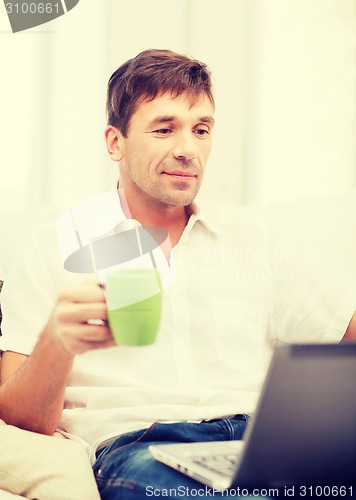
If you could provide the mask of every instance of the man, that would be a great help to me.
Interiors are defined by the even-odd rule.
[[[152,461],[147,450],[148,444],[158,442],[241,439],[249,414],[253,411],[276,337],[286,340],[340,341],[343,337],[356,338],[355,318],[350,322],[356,306],[350,301],[345,303],[341,315],[334,314],[334,290],[326,290],[310,304],[295,292],[305,283],[301,278],[275,280],[271,263],[256,256],[268,254],[264,225],[254,216],[247,219],[239,215],[232,221],[208,218],[192,203],[199,190],[210,151],[214,121],[214,103],[209,72],[204,64],[166,50],[149,50],[126,62],[111,77],[108,88],[106,142],[110,157],[120,165],[120,204],[117,192],[102,198],[101,209],[106,217],[96,216],[97,237],[135,220],[144,226],[160,226],[168,231],[172,250],[157,248],[157,257],[169,264],[172,280],[165,292],[160,330],[155,345],[145,348],[115,346],[107,321],[107,310],[104,293],[94,276],[67,272],[61,264],[56,242],[48,229],[39,233],[33,248],[27,250],[22,263],[10,273],[4,287],[3,359],[0,416],[8,423],[44,434],[53,434],[57,429],[82,441],[92,451],[96,479],[102,498],[145,498],[148,486],[164,489],[185,485],[193,488],[197,483]],[[297,331],[293,331],[293,312],[302,311],[300,323]],[[270,290],[278,285],[276,295],[271,297]]]

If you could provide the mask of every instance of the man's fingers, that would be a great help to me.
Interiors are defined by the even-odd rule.
[[[79,354],[94,349],[116,346],[107,323],[108,315],[107,306],[103,290],[97,282],[91,282],[63,290],[60,294],[52,316],[51,326],[55,334],[61,341],[67,351],[74,354]]]
[[[100,326],[88,324],[84,324],[82,325],[68,325],[62,328],[61,335],[66,338],[67,341],[78,342],[85,342],[98,343],[105,342],[112,339],[111,331],[108,326]]]
[[[63,302],[58,304],[57,311],[57,317],[60,322],[67,323],[86,323],[90,320],[98,320],[107,321],[107,308],[106,303],[99,302],[97,303],[77,303]]]
[[[59,302],[73,302],[77,303],[100,302],[105,302],[105,296],[103,290],[98,283],[86,283],[79,286],[75,287],[68,288],[63,290],[59,293]]]

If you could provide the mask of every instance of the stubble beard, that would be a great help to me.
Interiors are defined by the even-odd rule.
[[[202,176],[197,177],[194,184],[191,188],[187,189],[187,181],[179,181],[175,180],[174,188],[165,187],[160,180],[160,175],[166,175],[163,173],[158,174],[156,181],[152,179],[146,179],[144,181],[140,175],[135,175],[134,171],[128,168],[127,167],[126,172],[128,176],[135,185],[137,189],[146,195],[146,202],[149,206],[154,207],[158,204],[177,207],[182,206],[188,206],[196,197],[200,189],[202,181]],[[172,171],[176,166],[169,165],[171,166],[168,170]]]
[[[199,191],[201,183],[200,182],[195,185],[193,189],[187,190],[186,186],[186,182],[182,181],[181,183],[177,182],[174,191],[166,189],[163,187],[155,185],[152,185],[150,189],[145,190],[147,194],[151,196],[155,200],[163,204],[173,206],[186,206],[190,205],[197,195]]]

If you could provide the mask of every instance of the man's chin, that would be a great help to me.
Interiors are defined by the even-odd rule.
[[[185,189],[155,189],[147,190],[146,192],[152,199],[153,203],[158,202],[167,205],[177,207],[181,206],[182,207],[190,205],[198,194],[199,190],[195,188],[187,189],[185,185]]]
[[[178,206],[187,206],[191,204],[195,198],[196,195],[192,195],[190,196],[184,196],[168,197],[165,199],[161,199],[162,202],[168,205],[180,207]]]

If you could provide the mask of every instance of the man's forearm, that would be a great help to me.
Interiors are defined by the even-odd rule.
[[[64,393],[70,371],[72,367],[74,356],[65,350],[55,337],[47,334],[46,329],[41,336],[33,352],[19,369],[0,387],[0,416],[5,422],[27,430],[51,435],[55,432],[59,422],[63,408]]]
[[[103,289],[96,284],[86,283],[79,286],[64,290],[60,293],[48,323],[32,353],[20,367],[22,362],[21,355],[14,353],[7,353],[14,357],[18,356],[17,360],[12,364],[3,361],[6,379],[0,389],[0,418],[6,422],[25,429],[45,434],[53,434],[58,426],[63,408],[65,389],[75,356],[91,350],[111,347],[116,345],[112,337],[110,329],[107,324],[107,308]],[[93,319],[100,320],[99,324],[91,324]]]

